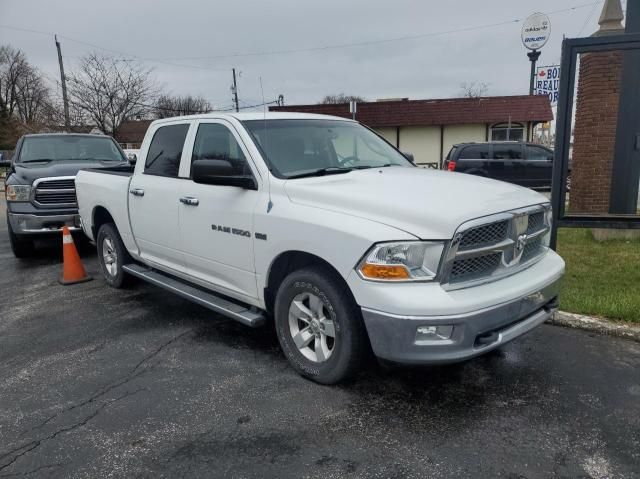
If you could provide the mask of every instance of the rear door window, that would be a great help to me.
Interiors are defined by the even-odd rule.
[[[521,145],[510,145],[507,144],[503,145],[494,145],[493,150],[493,160],[519,160],[523,159],[522,150]]]
[[[189,124],[172,125],[164,126],[157,129],[152,139],[146,159],[144,173],[153,175],[177,178],[183,149],[186,136],[189,128]]]
[[[490,145],[472,145],[464,148],[460,154],[459,159],[489,159]]]

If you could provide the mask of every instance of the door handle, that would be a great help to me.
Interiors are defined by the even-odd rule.
[[[199,205],[199,201],[197,198],[189,197],[182,197],[181,199],[180,197],[180,202],[186,205],[194,206],[198,206]]]
[[[132,195],[141,197],[144,196],[144,191],[143,189],[135,188],[133,189],[131,189],[130,192]]]

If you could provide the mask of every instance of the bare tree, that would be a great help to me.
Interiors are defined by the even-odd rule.
[[[0,142],[7,144],[13,144],[21,134],[27,131],[38,131],[49,124],[55,113],[55,109],[51,101],[51,92],[38,69],[29,64],[23,52],[8,45],[0,46]]]
[[[38,70],[28,64],[23,74],[19,79],[17,83],[17,103],[16,108],[18,116],[21,122],[27,125],[46,123],[47,119],[51,117],[53,108],[50,99],[50,92]]]
[[[321,104],[341,104],[350,103],[351,101],[362,102],[367,101],[362,97],[354,95],[346,95],[343,93],[338,94],[327,95],[322,99]]]
[[[200,96],[194,97],[190,95],[184,96],[173,96],[166,94],[159,96],[155,103],[154,114],[156,118],[165,118],[175,116],[187,115],[201,113],[207,113],[213,110],[212,106],[208,100]]]
[[[0,113],[8,117],[12,117],[17,107],[18,101],[18,84],[20,80],[25,74],[29,66],[25,56],[23,52],[14,48],[9,45],[0,46]]]
[[[463,82],[460,86],[461,92],[461,96],[468,98],[479,98],[487,95],[488,91],[488,84],[485,82],[479,82],[474,81],[470,82]]]
[[[115,136],[123,121],[129,118],[143,116],[152,111],[153,107],[152,103],[156,90],[154,83],[151,78],[151,70],[145,68],[135,61],[123,60],[91,53],[80,60],[79,70],[68,75],[68,87],[70,102],[104,133]]]

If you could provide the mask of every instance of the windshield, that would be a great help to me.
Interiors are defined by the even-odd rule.
[[[275,175],[284,178],[310,176],[332,172],[349,171],[356,169],[396,166],[408,167],[413,166],[405,157],[377,135],[358,123],[336,120],[251,120],[242,122],[256,141]]]
[[[22,163],[44,161],[75,160],[80,161],[84,160],[99,161],[126,161],[117,145],[110,137],[66,135],[53,136],[29,137],[24,138],[17,161]]]

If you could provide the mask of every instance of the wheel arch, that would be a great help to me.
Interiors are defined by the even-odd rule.
[[[287,275],[294,271],[310,266],[318,265],[324,268],[331,272],[341,282],[353,299],[353,294],[344,278],[336,268],[324,259],[314,254],[298,250],[290,250],[281,253],[272,261],[268,271],[264,291],[264,299],[266,308],[269,313],[273,313],[276,294],[281,283]]]
[[[105,207],[101,206],[97,206],[93,208],[92,217],[92,224],[91,229],[94,240],[97,240],[97,235],[99,230],[101,226],[108,223],[113,223],[115,226],[115,221],[113,217],[110,213]]]

